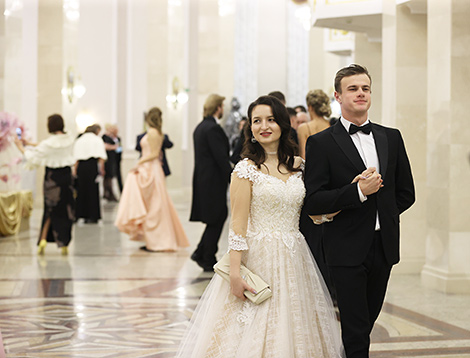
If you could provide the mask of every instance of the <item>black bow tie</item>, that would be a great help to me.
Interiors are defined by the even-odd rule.
[[[353,134],[359,131],[361,131],[366,134],[370,134],[372,127],[371,123],[370,122],[365,125],[360,127],[353,124],[350,125],[349,130],[349,134]]]

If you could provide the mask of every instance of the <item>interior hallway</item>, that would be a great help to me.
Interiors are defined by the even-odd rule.
[[[75,224],[73,238],[68,256],[62,256],[55,245],[49,244],[43,257],[37,257],[36,247],[41,211],[36,208],[30,220],[30,228],[15,236],[0,238],[0,327],[8,357],[173,357],[185,328],[202,292],[213,274],[203,272],[189,257],[198,242],[204,225],[189,222],[189,201],[175,199],[175,204],[191,243],[191,248],[175,253],[149,253],[139,250],[140,243],[130,241],[126,235],[120,234],[113,224],[117,204],[105,203],[103,207],[104,220],[98,225]],[[421,287],[419,275],[394,274],[391,279],[385,305],[372,336],[372,357],[435,357],[456,358],[470,357],[470,299],[468,295],[447,294]],[[227,227],[219,244],[219,257],[227,248]]]

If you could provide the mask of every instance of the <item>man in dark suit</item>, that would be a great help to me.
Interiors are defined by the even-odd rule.
[[[164,172],[165,176],[169,176],[171,173],[167,159],[165,150],[168,149],[172,148],[174,144],[173,143],[169,138],[168,134],[164,134],[164,137],[161,149],[161,160],[162,168]],[[136,143],[135,150],[137,151],[141,154],[142,149],[140,143],[143,137],[146,133],[146,132],[143,133],[138,135],[136,139]]]
[[[309,216],[341,211],[330,222],[329,215],[323,215],[325,257],[332,280],[335,286],[341,321],[343,342],[348,358],[364,358],[369,356],[370,334],[382,307],[392,266],[399,261],[399,215],[411,206],[415,199],[414,185],[410,166],[401,134],[397,129],[389,128],[370,122],[367,115],[371,104],[371,79],[366,68],[353,64],[338,71],[335,80],[335,98],[341,106],[342,116],[337,124],[309,138],[307,144],[305,183],[307,191],[305,205]],[[362,175],[358,182],[352,182],[357,175]]]
[[[225,98],[212,93],[207,99],[204,105],[204,119],[196,128],[193,134],[194,143],[195,163],[193,178],[192,204],[190,221],[201,221],[207,225],[197,248],[191,257],[205,271],[212,271],[216,260],[215,255],[218,249],[218,242],[228,213],[227,206],[227,190],[232,169],[229,160],[229,141],[224,131],[218,122],[223,115],[223,102]]]

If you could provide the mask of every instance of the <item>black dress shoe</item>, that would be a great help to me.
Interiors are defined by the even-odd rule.
[[[144,246],[140,247],[140,251],[141,250],[148,252],[150,252],[154,253],[159,251],[157,251],[151,250],[146,247],[147,246]]]
[[[213,266],[205,266],[207,267],[203,267],[203,271],[206,272],[214,272]]]
[[[196,263],[202,268],[204,272],[213,272],[213,266],[214,266],[216,262],[214,261],[209,262],[201,260],[197,260]]]
[[[200,261],[201,259],[202,261],[202,258],[200,254],[196,251],[190,256],[191,260],[192,260],[196,262]]]

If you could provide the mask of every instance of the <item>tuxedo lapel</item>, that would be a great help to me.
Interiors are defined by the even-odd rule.
[[[360,155],[349,134],[346,130],[342,124],[340,120],[335,124],[332,133],[332,135],[337,144],[352,163],[355,166],[359,173],[366,169],[365,165]]]
[[[388,157],[388,139],[384,129],[383,128],[372,123],[372,132],[374,136],[374,139],[380,166],[379,171],[383,179],[385,177],[387,169]]]

